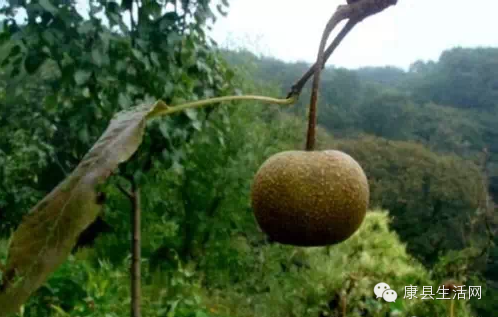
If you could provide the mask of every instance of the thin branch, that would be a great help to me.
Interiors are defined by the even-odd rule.
[[[187,103],[176,106],[169,106],[161,100],[157,101],[156,104],[155,110],[148,114],[148,118],[159,116],[168,115],[188,109],[200,108],[217,103],[222,102],[238,100],[251,100],[282,105],[290,105],[296,102],[297,98],[294,96],[284,99],[280,99],[262,96],[248,95],[243,95],[241,96],[232,96],[216,97]]]
[[[66,178],[68,175],[68,174],[63,165],[61,164],[57,154],[57,152],[55,152],[54,155],[54,160],[56,164],[60,169],[63,173]]]
[[[131,280],[130,278],[131,294],[131,302],[130,313],[131,317],[141,317],[141,198],[140,189],[133,177],[130,177],[124,176],[131,184],[131,191],[125,188],[122,184],[118,183],[116,185],[119,190],[129,199],[132,208],[131,223],[132,230],[131,249],[132,258],[130,270]]]
[[[129,199],[132,199],[133,198],[133,194],[128,190],[121,184],[117,183],[116,185],[119,190]]]
[[[130,201],[132,210],[131,221],[132,232],[131,247],[131,253],[132,257],[130,269],[131,298],[130,317],[141,317],[141,195],[139,186],[133,177],[125,176],[125,178],[131,183],[131,192],[118,183],[116,186]]]
[[[141,317],[141,197],[140,188],[134,183],[132,183],[133,196],[132,200],[133,204],[131,222],[132,220],[132,253],[131,276],[131,293],[132,297],[131,308],[131,317]]]
[[[324,61],[322,67],[340,43],[352,28],[358,23],[370,16],[376,14],[393,5],[397,5],[397,0],[357,0],[359,1],[345,5],[340,5],[337,9],[334,15],[338,21],[337,21],[336,25],[343,20],[349,19],[348,23],[343,28],[324,53]],[[317,64],[315,63],[292,87],[287,97],[294,96],[298,96],[306,83],[316,70]]]
[[[322,69],[326,62],[345,37],[349,32],[357,23],[357,21],[348,21],[346,25],[342,28],[338,35],[335,37],[333,41],[324,52],[324,61],[322,65]],[[291,91],[288,93],[287,98],[294,96],[299,96],[302,90],[307,82],[315,72],[316,67],[316,63],[311,66],[301,78],[291,87]]]

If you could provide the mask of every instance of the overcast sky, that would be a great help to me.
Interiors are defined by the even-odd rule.
[[[457,46],[469,47],[484,46],[498,46],[498,19],[496,15],[498,11],[498,0],[477,0],[473,1],[455,0],[398,0],[398,4],[372,17],[367,18],[350,33],[329,60],[328,64],[350,68],[369,66],[394,65],[405,69],[416,60],[437,60],[443,50]],[[288,61],[314,61],[324,26],[338,5],[344,4],[346,0],[310,0],[306,1],[288,0],[229,0],[230,8],[228,16],[217,20],[212,35],[221,46],[234,48],[240,46]]]

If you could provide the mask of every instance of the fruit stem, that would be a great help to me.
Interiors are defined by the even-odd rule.
[[[329,20],[323,32],[317,56],[317,60],[315,64],[314,75],[312,85],[312,90],[310,99],[308,125],[306,147],[306,151],[313,151],[315,147],[316,139],[317,104],[320,79],[321,72],[324,66],[324,52],[327,40],[333,30],[343,19],[347,18],[346,12],[343,10],[337,10]],[[348,24],[352,28],[357,22],[356,18],[351,18]],[[342,34],[344,37],[351,28],[345,28],[346,32]]]
[[[297,101],[297,96],[293,96],[285,99],[281,99],[263,96],[253,95],[243,95],[239,96],[227,96],[211,98],[187,103],[181,104],[177,106],[168,106],[163,100],[157,100],[155,110],[151,112],[148,116],[149,118],[159,116],[168,115],[188,109],[197,108],[201,108],[210,105],[222,102],[238,100],[246,100],[259,101],[267,103],[271,103],[281,105],[291,105]]]
[[[352,28],[359,22],[368,17],[378,13],[389,7],[397,4],[398,0],[364,0],[360,1],[356,0],[348,0],[346,5],[339,5],[339,6],[334,14],[340,15],[341,20],[350,19],[347,23],[337,35],[324,53],[324,63],[322,63],[321,67],[331,55],[340,43]],[[316,63],[310,67],[302,77],[292,86],[288,96],[296,95],[300,95],[303,88],[309,79],[316,71],[318,64]]]

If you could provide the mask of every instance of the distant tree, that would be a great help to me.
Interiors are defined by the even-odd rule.
[[[418,62],[412,65],[410,72],[416,75],[411,82],[415,98],[421,101],[432,101],[439,104],[464,108],[473,108],[485,110],[491,110],[497,105],[498,91],[498,80],[495,75],[498,70],[498,49],[494,48],[479,48],[475,49],[455,48],[453,49],[444,51],[441,55],[437,63],[426,63]]]
[[[380,84],[392,87],[400,87],[405,82],[408,75],[404,70],[399,68],[390,66],[384,67],[364,67],[360,68],[355,71],[357,75],[362,81]]]
[[[341,140],[336,143],[338,148],[353,156],[363,167],[369,179],[371,191],[371,207],[379,207],[387,209],[393,217],[393,227],[408,245],[408,250],[428,264],[433,264],[441,254],[448,250],[457,250],[463,248],[472,235],[469,219],[475,217],[486,189],[482,187],[482,178],[480,167],[470,161],[463,160],[453,155],[439,155],[422,146],[408,142],[390,141],[382,138],[365,137],[355,140]]]
[[[371,96],[365,98],[359,108],[360,123],[359,124],[360,129],[367,133],[381,137],[394,140],[405,140],[411,138],[413,132],[414,114],[415,106],[406,95],[399,93],[392,93],[387,91],[385,92],[378,92]]]

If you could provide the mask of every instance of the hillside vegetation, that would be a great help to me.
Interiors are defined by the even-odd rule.
[[[488,204],[488,221],[482,210],[486,208],[485,197],[489,193],[491,201],[498,202],[498,103],[495,96],[498,91],[498,79],[490,74],[498,68],[498,48],[453,48],[442,53],[438,61],[425,62],[415,61],[407,71],[393,67],[369,67],[352,70],[330,66],[324,70],[321,88],[318,121],[327,133],[336,138],[326,146],[340,148],[355,157],[366,170],[372,190],[371,205],[389,210],[393,218],[392,227],[406,244],[409,252],[430,268],[447,252],[480,248],[489,242],[490,236],[486,232],[486,222],[496,228],[495,206]],[[276,59],[252,54],[244,50],[222,52],[226,59],[260,85],[274,84],[285,94],[295,81],[310,66],[304,62],[285,63]],[[471,259],[465,271],[476,273],[488,281],[488,290],[492,293],[497,285],[493,269],[496,265],[495,250],[491,249],[488,256]],[[309,87],[306,94],[300,98],[299,104],[287,112],[302,118],[306,117]],[[494,228],[490,233],[496,240]],[[488,296],[498,299],[497,294]]]
[[[454,301],[455,317],[492,316],[498,307],[498,261],[496,209],[485,198],[498,199],[498,48],[455,49],[443,52],[438,62],[415,62],[409,71],[389,67],[352,70],[330,67],[324,70],[319,102],[317,149],[337,148],[352,155],[363,167],[368,177],[371,191],[370,211],[359,231],[342,244],[320,248],[300,248],[270,243],[256,224],[249,198],[253,176],[266,159],[279,151],[304,149],[309,86],[294,106],[281,107],[250,102],[237,102],[185,112],[149,123],[139,151],[113,175],[102,189],[106,199],[101,215],[80,237],[72,255],[29,300],[17,317],[120,317],[130,315],[130,201],[119,188],[131,178],[142,188],[142,302],[143,317],[203,317],[448,316],[448,300],[405,299],[405,286],[433,286],[434,293],[449,280],[482,287],[482,297]],[[251,93],[282,97],[309,66],[305,63],[288,63],[242,51],[220,51],[205,34],[205,26],[216,17],[207,0],[185,1],[168,10],[161,10],[164,2],[157,0],[140,7],[137,19],[130,25],[124,23],[136,3],[95,0],[88,19],[78,13],[73,2],[55,1],[10,2],[1,10],[6,19],[0,34],[0,265],[5,263],[12,234],[32,207],[73,170],[103,132],[115,113],[158,98],[171,105],[217,96]],[[398,293],[398,299],[392,304],[376,298],[372,288],[383,281]],[[23,25],[13,18],[18,9],[26,9],[27,19]],[[228,2],[217,8],[222,15]]]

